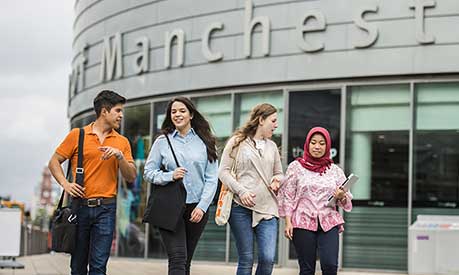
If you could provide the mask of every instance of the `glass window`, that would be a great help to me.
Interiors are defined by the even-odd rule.
[[[371,86],[353,87],[348,94],[347,103],[347,118],[346,163],[347,173],[354,173],[361,178],[351,190],[354,196],[353,202],[354,208],[352,212],[345,214],[346,223],[344,236],[343,263],[344,267],[407,270],[407,219],[409,132],[411,120],[410,109],[410,93],[408,85],[385,85],[383,86]]]
[[[118,233],[117,237],[118,245],[118,255],[132,257],[144,257],[145,245],[145,227],[142,220],[147,198],[147,185],[143,178],[143,170],[148,151],[151,144],[150,133],[150,103],[143,105],[126,107],[124,111],[124,123],[123,132],[125,137],[127,137],[131,145],[132,154],[136,164],[137,172],[137,176],[134,182],[129,183],[122,179],[119,186],[118,197],[118,208],[117,225]]]
[[[149,227],[148,242],[148,258],[157,258],[162,259],[167,258],[167,254],[165,249],[162,243],[159,230],[154,227]],[[153,117],[152,128],[153,126],[152,133],[152,137],[151,144],[153,144],[154,140],[160,133],[161,126],[164,120],[165,116],[166,109],[168,101],[164,101],[162,102],[155,102],[153,106]],[[149,151],[146,156],[148,158]]]
[[[459,145],[457,141],[459,137],[459,83],[439,83],[437,84],[421,84],[416,86],[415,128],[414,141],[414,155],[413,212],[412,221],[415,221],[418,214],[459,214]]]
[[[288,163],[299,157],[303,157],[304,149],[303,151],[306,136],[310,129],[316,126],[320,126],[325,128],[330,132],[332,143],[331,156],[336,163],[339,162],[340,126],[341,98],[341,90],[332,90],[291,92],[289,95],[289,105],[288,142],[289,146],[288,155]]]
[[[357,174],[360,178],[359,182],[355,185],[353,190],[354,200],[387,201],[406,201],[408,186],[408,151],[410,120],[410,94],[408,85],[394,85],[389,86],[353,87],[348,97],[348,110],[347,161],[348,171]]]
[[[82,118],[72,121],[71,126],[71,128],[80,128],[85,126],[96,120],[96,118],[95,114],[91,114],[91,115],[86,116]]]
[[[214,134],[217,138],[217,145],[220,156],[226,142],[232,132],[231,121],[231,115],[232,107],[230,95],[224,95],[222,96],[202,97],[194,98],[193,100],[197,109],[208,121]],[[226,226],[217,226],[214,220],[215,218],[215,205],[214,203],[208,208],[209,217],[208,222],[199,242],[194,255],[195,260],[225,261],[226,245]],[[215,200],[217,199],[219,190],[217,190]]]
[[[252,108],[259,104],[264,103],[268,103],[273,105],[277,109],[278,123],[278,127],[273,135],[272,140],[276,142],[278,146],[281,146],[281,135],[283,127],[283,114],[284,116],[283,107],[284,104],[283,99],[283,95],[281,91],[269,91],[263,92],[244,94],[239,95],[236,97],[235,116],[235,122],[236,128],[240,127],[245,123]]]

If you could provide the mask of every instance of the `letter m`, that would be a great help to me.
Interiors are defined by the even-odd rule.
[[[122,53],[122,38],[120,33],[116,33],[113,37],[108,36],[104,38],[102,53],[101,63],[100,68],[100,78],[101,82],[112,80],[114,75],[116,79],[121,78],[123,74]],[[113,41],[113,43],[110,42]]]

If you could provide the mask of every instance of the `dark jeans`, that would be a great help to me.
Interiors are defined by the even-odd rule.
[[[338,267],[339,240],[338,231],[338,225],[325,233],[319,226],[318,231],[311,231],[303,229],[294,228],[293,233],[293,241],[298,258],[300,269],[300,275],[315,275],[316,259],[316,251],[319,250],[320,263],[323,275],[336,275]]]
[[[229,221],[233,235],[235,239],[238,252],[238,260],[237,275],[251,275],[254,261],[254,238],[256,238],[257,245],[258,263],[255,275],[268,275],[272,274],[276,249],[278,226],[278,218],[273,218],[269,220],[262,220],[254,229],[252,226],[252,210],[243,207],[233,203]]]
[[[88,274],[88,262],[89,264],[89,275],[99,275],[106,274],[106,268],[110,253],[115,226],[116,212],[116,203],[95,207],[81,206],[77,213],[78,217],[78,227],[76,248],[71,258],[71,275],[84,275]]]
[[[176,232],[160,229],[160,234],[168,255],[168,275],[189,275],[190,273],[191,260],[200,237],[208,220],[208,213],[206,212],[199,223],[193,223],[189,221],[192,212],[197,204],[187,204],[183,219],[180,219],[177,228]]]

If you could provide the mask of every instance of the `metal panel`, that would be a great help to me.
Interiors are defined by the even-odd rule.
[[[368,4],[366,0],[344,1],[325,0],[321,1],[308,1],[252,0],[253,13],[251,18],[245,18],[245,1],[239,0],[216,2],[212,0],[201,0],[197,6],[192,0],[150,1],[80,1],[77,6],[77,12],[81,12],[75,25],[75,57],[79,56],[83,45],[89,44],[84,87],[70,102],[69,115],[73,116],[89,108],[96,93],[102,89],[111,88],[122,91],[131,99],[193,90],[223,88],[245,85],[370,76],[446,73],[459,71],[459,65],[451,55],[459,50],[459,36],[451,34],[459,23],[459,7],[455,0],[437,0],[435,7],[425,9],[425,31],[435,37],[435,44],[421,45],[416,39],[416,22],[413,9],[409,8],[409,1],[389,0],[377,2],[378,12],[365,14],[364,18],[368,23],[378,28],[379,36],[374,45],[364,49],[354,49],[354,44],[367,36],[366,32],[359,29],[354,22],[356,13]],[[118,32],[123,34],[123,52],[124,72],[121,79],[103,83],[99,80],[102,39]],[[324,43],[324,50],[314,53],[303,53],[298,44],[298,33],[297,26],[306,12],[315,9],[325,17],[326,30],[317,32],[309,32],[302,38],[315,43]],[[271,23],[270,55],[263,58],[261,52],[262,46],[260,28],[256,26],[252,39],[252,58],[245,58],[243,37],[245,20],[265,15]],[[164,33],[179,28],[185,32],[185,58],[183,67],[166,69],[164,65]],[[212,34],[211,48],[224,54],[223,60],[209,63],[201,52],[202,31],[213,22],[222,22],[225,28]],[[137,75],[133,70],[137,50],[134,42],[141,37],[148,37],[150,44],[150,68],[145,74]]]

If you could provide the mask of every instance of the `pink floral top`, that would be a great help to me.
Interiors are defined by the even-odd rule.
[[[298,161],[294,161],[289,165],[285,176],[278,194],[279,215],[282,217],[290,216],[293,228],[299,228],[313,231],[317,231],[319,223],[323,231],[326,232],[340,224],[340,233],[343,229],[344,219],[336,209],[336,207],[327,207],[326,204],[328,197],[333,194],[337,187],[343,183],[346,178],[344,173],[341,168],[334,164],[322,175],[316,172],[313,172],[303,167]],[[352,210],[352,194],[347,191],[345,202],[338,201],[337,205],[348,212]]]

